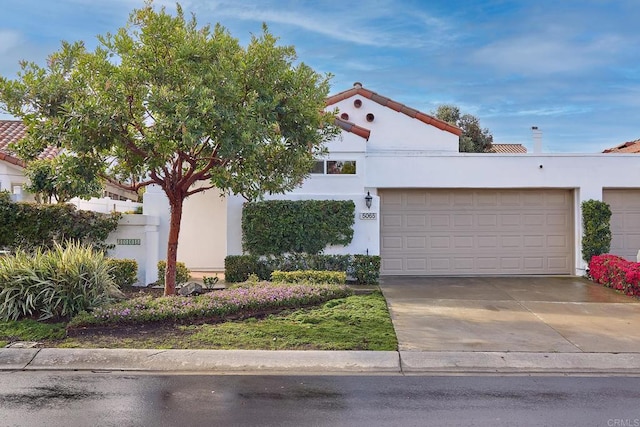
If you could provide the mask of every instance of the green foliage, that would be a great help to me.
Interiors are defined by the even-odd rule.
[[[189,298],[185,305],[185,297],[169,296],[154,298],[150,296],[136,298],[98,308],[89,313],[82,313],[74,318],[69,324],[70,327],[93,325],[124,324],[136,324],[140,322],[173,321],[187,323],[196,319],[223,319],[229,315],[246,314],[318,304],[334,298],[340,298],[353,294],[347,287],[327,284],[307,284],[303,285],[283,284],[274,284],[263,282],[248,287],[229,289],[209,293]]]
[[[188,282],[190,279],[190,271],[183,262],[176,262],[176,284],[182,284]],[[157,263],[158,273],[158,284],[164,287],[165,281],[166,261],[162,260]]]
[[[183,327],[180,335],[192,333],[187,343],[183,344],[175,343],[173,348],[241,349],[280,350],[346,350],[397,351],[397,340],[384,297],[378,292],[367,295],[357,295],[331,300],[318,307],[305,308],[268,316],[262,320],[250,319],[240,322],[225,322],[220,324],[192,325]]]
[[[346,284],[346,272],[330,271],[305,270],[297,271],[282,271],[276,270],[271,273],[271,281],[278,283],[307,283],[318,284],[322,283],[335,284]]]
[[[110,270],[110,274],[117,286],[121,288],[128,287],[134,284],[137,280],[138,264],[136,260],[130,259],[109,259],[108,262]]]
[[[358,284],[378,284],[380,264],[380,256],[358,255],[325,255],[291,254],[291,255],[272,257],[259,257],[252,255],[243,255],[227,256],[225,260],[225,280],[229,283],[246,281],[250,274],[256,274],[260,280],[269,280],[274,271],[296,271],[303,270],[336,271],[345,272],[355,278]]]
[[[486,152],[490,150],[493,142],[493,137],[489,129],[481,127],[479,119],[471,114],[461,114],[459,107],[449,104],[445,104],[439,106],[433,115],[439,119],[445,121],[458,127],[463,130],[459,140],[459,152]]]
[[[3,343],[18,341],[29,341],[52,340],[61,339],[65,337],[65,323],[49,323],[39,322],[32,319],[24,319],[19,321],[0,321],[0,347],[4,347]]]
[[[603,254],[609,252],[610,248],[611,240],[610,219],[612,214],[609,206],[606,202],[591,199],[582,202],[581,206],[582,212],[583,233],[582,242],[582,256],[585,261],[589,262],[593,256]]]
[[[243,282],[247,280],[250,274],[257,274],[261,280],[266,280],[270,277],[271,271],[267,271],[265,264],[260,262],[259,257],[251,255],[232,255],[225,258],[225,281],[230,283]]]
[[[84,158],[62,154],[52,159],[37,159],[28,163],[25,174],[29,179],[29,184],[25,186],[26,190],[36,195],[39,200],[50,203],[54,198],[59,203],[63,203],[74,197],[89,199],[93,197],[100,197],[103,188],[103,184],[99,177],[97,169]]]
[[[361,255],[354,255],[353,262],[352,261],[353,274],[358,284],[377,284],[379,281],[381,259],[379,256]]]
[[[328,245],[346,245],[350,243],[353,237],[353,231],[355,204],[351,201],[321,200],[305,200],[301,201],[281,200],[271,200],[259,202],[245,203],[242,215],[243,249],[253,255],[279,255],[285,253],[298,253],[303,252],[313,254],[319,253]]]
[[[144,7],[133,11],[124,27],[98,37],[97,43],[63,42],[60,50],[50,55],[43,66],[24,60],[17,80],[0,79],[0,107],[26,124],[28,134],[12,148],[22,159],[32,160],[49,145],[56,145],[76,157],[76,162],[87,165],[87,169],[71,169],[72,182],[77,183],[81,172],[128,184],[133,191],[152,184],[158,184],[168,196],[171,212],[166,293],[173,293],[175,286],[174,270],[183,202],[186,197],[213,187],[255,200],[267,194],[287,192],[298,186],[308,174],[315,157],[324,152],[324,143],[340,133],[332,115],[324,112],[330,76],[319,74],[298,59],[293,46],[280,46],[277,39],[265,29],[244,47],[222,26],[199,26],[195,17],[185,17],[181,6],[172,14],[147,2]],[[93,52],[86,48],[97,44]]]
[[[219,278],[216,276],[204,276],[203,278],[203,282],[205,286],[210,287],[214,286],[217,282],[218,284]]]
[[[25,203],[13,203],[6,194],[0,193],[0,247],[4,247],[14,250],[18,248],[29,250],[37,247],[52,248],[55,242],[72,241],[89,244],[99,249],[106,249],[104,242],[111,232],[116,229],[121,216],[119,213],[105,214],[89,211],[78,210],[72,205],[63,204],[55,205],[40,205]]]
[[[68,318],[84,310],[92,309],[109,301],[120,294],[109,273],[109,263],[102,252],[74,243],[70,243],[65,247],[55,243],[53,250],[43,251],[39,249],[32,253],[19,250],[13,256],[0,257],[0,318],[7,320],[14,320],[24,317],[36,316],[41,319],[56,318]]]

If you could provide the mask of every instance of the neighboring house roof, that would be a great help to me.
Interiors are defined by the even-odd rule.
[[[371,131],[365,128],[343,119],[336,116],[334,123],[340,127],[344,130],[355,134],[367,140],[369,139]]]
[[[9,151],[9,145],[18,141],[24,137],[26,133],[26,128],[21,121],[9,120],[0,120],[0,160],[20,166],[25,167],[26,163]],[[49,146],[37,157],[40,159],[52,159],[59,153],[59,149],[57,147]]]
[[[344,91],[329,97],[326,101],[326,105],[328,106],[349,98],[355,95],[359,95],[371,100],[383,106],[390,108],[395,111],[399,112],[445,131],[455,134],[457,136],[461,136],[462,130],[456,126],[427,114],[426,114],[380,95],[370,90],[363,88],[360,83],[355,83],[353,88]]]
[[[521,144],[499,144],[493,143],[491,149],[487,152],[492,153],[527,153],[527,149]]]
[[[604,150],[603,153],[640,153],[640,139],[637,140],[626,142],[615,147],[609,148]]]

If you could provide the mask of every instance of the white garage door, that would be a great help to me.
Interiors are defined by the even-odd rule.
[[[387,189],[378,191],[381,198],[381,242],[382,274],[392,275],[525,274],[571,274],[573,261],[573,208],[573,194],[571,190],[539,189],[526,190],[420,189]]]
[[[640,189],[605,189],[603,192],[603,200],[609,204],[612,212],[611,223],[612,239],[610,252],[632,261],[636,260],[638,251],[640,248]]]

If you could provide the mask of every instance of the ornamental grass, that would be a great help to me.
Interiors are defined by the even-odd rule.
[[[88,312],[84,312],[72,319],[68,326],[72,328],[79,327],[105,325],[136,324],[144,322],[167,322],[186,323],[210,319],[223,319],[229,316],[247,315],[319,304],[335,298],[341,298],[351,295],[352,291],[344,286],[324,284],[276,284],[268,282],[261,282],[250,285],[217,291],[194,297],[168,296],[155,298],[151,296],[144,296],[100,307]]]

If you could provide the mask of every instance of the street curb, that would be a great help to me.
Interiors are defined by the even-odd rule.
[[[424,352],[400,351],[401,368],[404,373],[545,373],[554,373],[577,374],[581,373],[604,374],[640,374],[640,353],[585,353],[581,352],[567,353],[506,352]]]
[[[224,350],[157,350],[135,349],[61,349],[57,348],[27,349],[1,348],[0,353],[0,371],[129,371],[152,372],[269,373],[311,374],[352,373],[390,373],[410,375],[505,374],[553,374],[640,375],[640,353],[580,353],[489,352],[360,351]]]
[[[400,372],[398,353],[394,351],[379,352],[371,351],[273,351],[251,350],[143,350],[107,349],[68,349],[47,348],[39,350],[31,362],[19,368],[25,370],[108,370],[133,371],[196,371],[231,372],[263,371],[276,372]],[[1,349],[0,354],[0,370],[14,369],[19,363],[14,362],[11,368],[4,367],[2,352],[7,350],[20,351],[15,349]],[[15,357],[21,362],[29,358],[26,354],[21,358]]]

